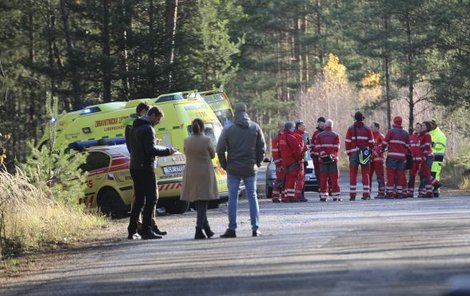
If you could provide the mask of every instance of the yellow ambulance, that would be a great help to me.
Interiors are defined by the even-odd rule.
[[[124,217],[130,210],[133,197],[133,184],[129,169],[130,156],[125,144],[117,145],[99,146],[86,149],[85,153],[87,154],[86,161],[79,167],[84,171],[88,172],[86,180],[86,188],[83,197],[79,199],[79,204],[85,204],[87,208],[97,208],[103,213],[112,217]],[[186,160],[184,154],[177,152],[174,155],[158,158],[157,165],[155,171],[158,176],[158,184],[159,192],[167,197],[161,199],[167,212],[173,214],[178,214],[183,213],[188,209],[189,203],[185,201],[180,201],[178,197],[180,193],[182,173]]]
[[[102,116],[102,114],[113,111],[122,110],[125,106],[127,102],[108,102],[110,103],[105,103],[88,106],[80,110],[74,111],[60,115],[58,118],[52,118],[46,127],[44,134],[39,143],[39,149],[49,142],[50,136],[50,129],[55,128],[57,134],[54,146],[59,147],[62,143],[68,144],[77,141],[95,139],[91,137],[86,137],[87,133],[83,132],[84,137],[80,135],[75,128],[76,124],[71,124],[79,118],[78,122],[87,121],[91,115],[98,115]],[[86,120],[82,120],[83,117]]]
[[[222,125],[225,126],[233,122],[234,114],[232,105],[227,95],[223,89],[219,89],[217,90],[213,90],[201,92],[199,93],[208,104],[214,112]]]
[[[136,106],[141,102],[146,102],[150,105],[158,105],[166,115],[155,128],[156,136],[159,140],[159,144],[166,146],[173,146],[182,152],[184,140],[190,133],[191,121],[195,118],[201,118],[205,123],[205,133],[216,143],[222,131],[222,126],[213,111],[199,94],[195,91],[190,91],[162,95],[156,98],[146,98],[133,100],[126,102],[116,102],[96,105],[85,108],[81,110],[66,114],[53,124],[57,124],[56,140],[53,146],[58,147],[66,143],[70,148],[80,150],[91,146],[95,146],[97,141],[101,142],[105,145],[109,145],[123,143],[125,130],[124,122],[135,113]],[[214,165],[221,198],[219,202],[226,201],[228,194],[226,179],[226,173],[221,167],[219,161],[215,158]],[[173,203],[179,199],[179,193],[159,187],[160,193],[159,206],[164,206],[168,203]],[[38,145],[42,146],[49,140],[46,134]],[[159,171],[156,178],[161,179],[164,173]],[[211,205],[216,207],[216,202]]]
[[[129,101],[126,107],[134,110],[137,105],[141,102],[145,102],[151,105],[158,105],[166,115],[156,128],[156,136],[162,145],[175,147],[181,151],[183,150],[184,140],[191,132],[191,123],[194,118],[201,118],[205,124],[205,134],[212,138],[215,145],[219,138],[223,128],[217,117],[206,102],[197,91],[188,91],[162,95],[156,98],[146,98]],[[228,191],[226,177],[226,172],[221,168],[219,160],[217,158],[213,160],[221,201],[225,201],[228,196]]]

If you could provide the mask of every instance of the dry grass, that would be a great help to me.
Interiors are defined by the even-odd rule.
[[[36,249],[47,249],[59,245],[65,244],[83,237],[92,229],[106,224],[106,220],[99,215],[87,214],[81,208],[68,206],[61,202],[55,201],[52,197],[51,191],[46,188],[38,188],[28,182],[28,178],[20,171],[16,175],[0,172],[0,259],[15,257],[27,250]]]
[[[470,164],[468,163],[469,159],[464,157],[453,159],[445,162],[441,173],[441,177],[445,185],[447,186],[464,190],[470,189]]]

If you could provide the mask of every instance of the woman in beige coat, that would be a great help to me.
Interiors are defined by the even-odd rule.
[[[207,210],[209,201],[218,199],[218,192],[217,183],[213,166],[211,159],[215,157],[215,151],[211,139],[204,135],[204,124],[201,119],[197,118],[192,121],[192,135],[188,137],[184,140],[184,152],[186,156],[186,165],[183,174],[182,188],[180,198],[185,201],[194,202],[197,212],[197,218],[195,239],[203,239],[212,237],[214,234],[211,230],[207,218]]]

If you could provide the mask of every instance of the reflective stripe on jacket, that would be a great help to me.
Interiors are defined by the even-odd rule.
[[[388,150],[387,157],[397,159],[402,159],[402,160],[406,159],[406,155],[409,154],[409,135],[402,127],[397,125],[393,125],[393,128],[388,131],[386,136],[382,144],[382,150],[385,150],[388,146]]]

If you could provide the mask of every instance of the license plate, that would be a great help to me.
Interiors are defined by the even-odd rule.
[[[182,173],[184,169],[184,165],[176,165],[174,166],[169,166],[163,167],[164,174],[167,175],[181,174]]]

